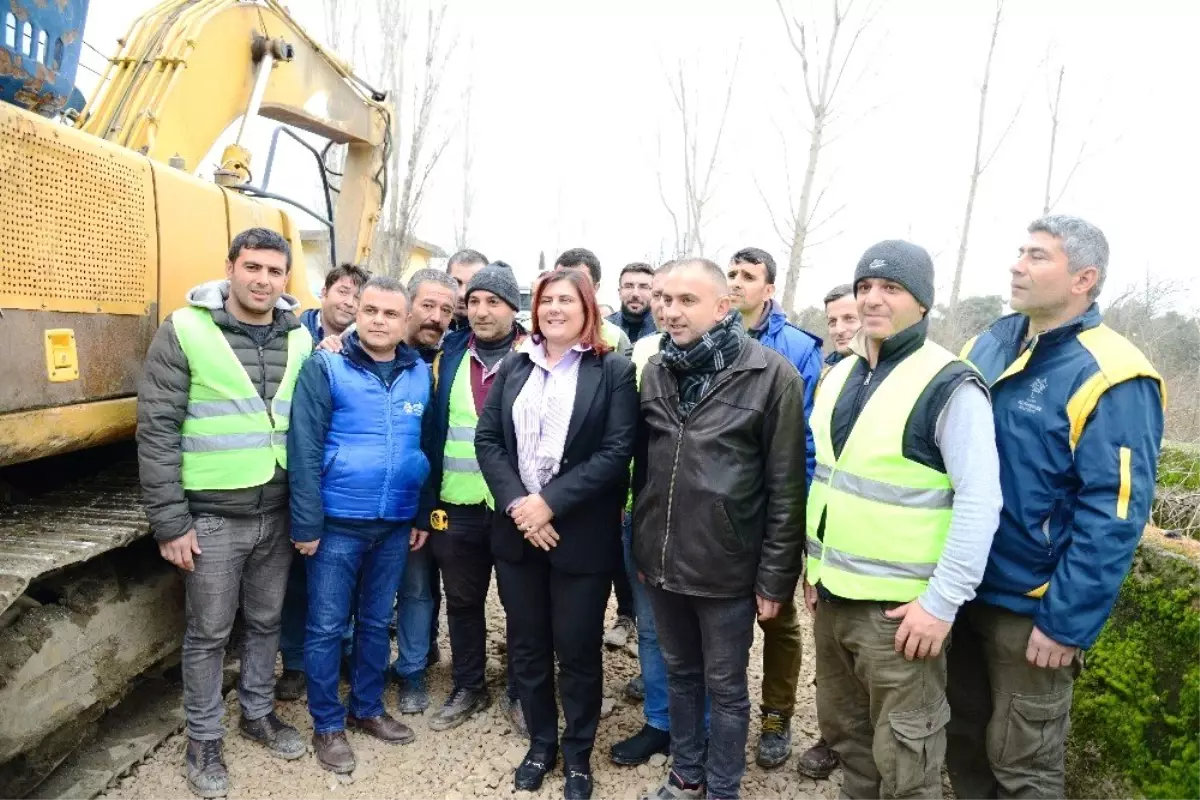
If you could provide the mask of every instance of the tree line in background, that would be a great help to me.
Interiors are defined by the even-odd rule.
[[[1175,311],[1175,302],[1185,290],[1179,283],[1148,278],[1141,285],[1132,286],[1110,297],[1101,296],[1105,324],[1122,334],[1146,354],[1167,383],[1168,403],[1165,436],[1168,441],[1200,443],[1200,315]],[[957,316],[953,316],[948,305],[938,305],[931,313],[930,337],[954,352],[959,352],[966,342],[989,326],[1004,313],[1005,299],[999,295],[965,297],[960,299]],[[825,314],[823,308],[807,307],[793,317],[796,324],[818,336],[826,338]]]

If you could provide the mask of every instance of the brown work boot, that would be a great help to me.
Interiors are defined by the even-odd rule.
[[[324,734],[314,734],[313,739],[314,752],[321,767],[335,773],[350,773],[355,769],[356,765],[355,757],[344,731],[336,731]]]
[[[839,763],[839,758],[836,752],[830,748],[822,736],[814,746],[802,753],[798,759],[797,768],[800,773],[815,780],[827,779]]]
[[[385,712],[378,716],[367,718],[358,718],[351,715],[347,715],[347,726],[361,731],[388,744],[406,744],[412,742],[416,736],[410,727],[396,720]]]

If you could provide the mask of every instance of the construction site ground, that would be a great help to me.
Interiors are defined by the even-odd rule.
[[[234,733],[226,737],[225,754],[233,785],[228,798],[433,798],[561,798],[563,787],[561,769],[553,771],[538,793],[513,791],[512,773],[526,751],[526,742],[511,731],[498,702],[452,731],[434,732],[427,728],[427,719],[450,690],[450,652],[444,616],[440,624],[442,661],[430,670],[431,709],[423,716],[402,717],[418,733],[415,743],[394,748],[353,732],[349,735],[359,765],[352,775],[339,777],[320,768],[311,753],[296,761],[275,760],[261,747]],[[635,649],[605,651],[605,718],[601,720],[593,760],[596,798],[636,798],[656,787],[666,772],[666,757],[655,757],[652,763],[638,767],[618,767],[606,755],[612,744],[638,731],[643,723],[642,707],[621,697],[623,686],[638,671]],[[811,621],[802,613],[806,650],[792,726],[795,753],[785,766],[769,771],[755,766],[753,749],[757,739],[757,711],[752,718],[742,796],[749,798],[836,798],[840,781],[839,771],[826,781],[814,782],[796,772],[795,757],[819,737],[813,703]],[[184,778],[183,755],[187,738],[179,731],[109,787],[102,797],[112,799],[191,798]],[[494,587],[488,604],[489,626],[488,676],[494,698],[499,699],[504,685],[503,615]],[[313,726],[304,701],[277,704],[281,717],[298,728],[308,741]],[[751,703],[756,710],[761,679],[761,632],[757,631],[749,669]],[[236,732],[238,706],[234,690],[226,695],[226,726]],[[396,691],[389,686],[385,702],[390,712],[396,714]],[[615,605],[610,601],[609,623],[615,618]]]

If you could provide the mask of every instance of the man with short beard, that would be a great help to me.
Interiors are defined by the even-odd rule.
[[[138,390],[138,458],[146,512],[162,557],[183,571],[186,608],[182,653],[183,699],[188,737],[185,753],[187,786],[199,797],[225,797],[231,786],[223,755],[222,665],[239,604],[246,624],[238,692],[241,710],[240,731],[278,758],[295,759],[306,753],[297,730],[281,721],[272,707],[281,612],[293,550],[289,538],[287,454],[282,442],[289,427],[293,390],[302,365],[312,352],[312,339],[294,315],[300,304],[284,291],[291,268],[290,244],[277,232],[253,227],[234,236],[225,266],[226,280],[205,283],[189,291],[186,306],[172,313],[155,332]]]
[[[301,312],[300,322],[313,337],[314,345],[320,344],[329,337],[342,335],[354,322],[362,286],[369,279],[369,273],[361,267],[350,263],[344,263],[326,273],[323,289],[320,295],[321,307]]]
[[[619,277],[619,294],[621,306],[619,312],[608,315],[607,320],[622,329],[634,345],[644,336],[649,336],[657,332],[654,319],[650,309],[651,284],[655,273],[648,263],[632,262],[623,268]]]

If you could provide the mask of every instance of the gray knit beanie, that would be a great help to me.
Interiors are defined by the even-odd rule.
[[[464,300],[469,300],[470,295],[473,291],[480,290],[491,292],[504,301],[516,311],[520,311],[520,292],[518,284],[511,268],[506,264],[498,262],[488,265],[475,274],[467,284]]]
[[[934,305],[934,270],[931,258],[926,250],[919,246],[902,240],[886,240],[869,247],[858,262],[854,276],[855,286],[863,278],[876,278],[889,280],[899,284],[912,294],[919,304],[932,311]]]

